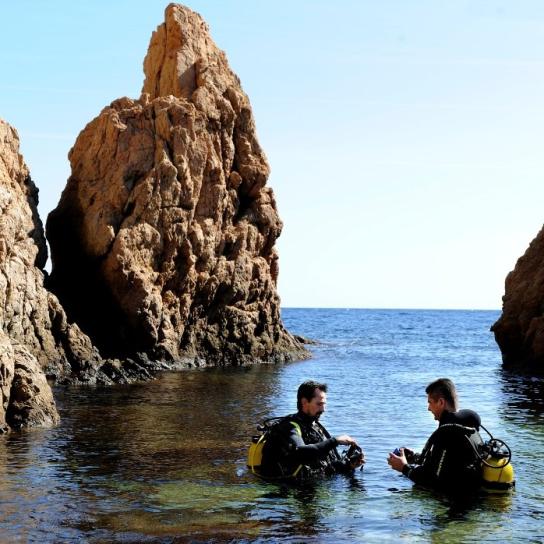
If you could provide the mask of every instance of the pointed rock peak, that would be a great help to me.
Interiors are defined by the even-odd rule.
[[[148,360],[167,365],[236,364],[290,360],[308,356],[301,343],[286,331],[281,321],[279,296],[276,291],[279,260],[274,246],[282,227],[272,190],[266,184],[270,168],[258,142],[250,104],[236,75],[230,70],[224,53],[215,46],[201,17],[183,6],[172,4],[166,9],[166,21],[154,32],[144,65],[146,74],[142,100],[117,99],[82,131],[70,153],[72,174],[56,209],[48,216],[47,229],[53,264],[49,283],[70,316],[85,331],[103,354],[125,360]]]
[[[10,179],[22,187],[29,174],[28,170],[19,151],[19,138],[16,129],[0,118],[0,174],[1,180]]]
[[[171,4],[165,9],[165,21],[153,32],[147,54],[144,61],[145,80],[141,94],[148,94],[150,100],[163,96],[172,95],[179,98],[189,99],[196,89],[206,84],[212,85],[222,92],[226,88],[234,83],[239,84],[236,76],[230,69],[224,53],[215,44],[210,36],[208,26],[201,16],[183,5]]]

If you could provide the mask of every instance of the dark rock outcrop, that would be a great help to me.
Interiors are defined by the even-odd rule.
[[[518,260],[513,271],[508,274],[505,283],[505,294],[503,298],[503,309],[501,318],[491,327],[502,353],[504,367],[520,368],[537,373],[544,373],[544,229],[542,229],[531,243],[524,255]]]
[[[145,78],[141,99],[118,98],[83,129],[69,155],[72,173],[57,208],[48,216],[47,231],[53,262],[50,287],[61,301],[71,321],[77,322],[105,356],[140,360],[192,362],[199,364],[239,364],[263,361],[280,361],[308,356],[302,344],[283,328],[277,292],[278,258],[274,246],[282,228],[272,190],[266,186],[270,167],[258,142],[251,107],[236,75],[230,70],[224,53],[215,46],[200,15],[173,3],[166,8],[166,21],[154,32],[144,64]]]

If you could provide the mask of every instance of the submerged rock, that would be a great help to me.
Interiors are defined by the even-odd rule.
[[[504,366],[509,367],[523,368],[532,372],[544,373],[544,229],[542,229],[531,243],[524,255],[518,260],[513,271],[508,274],[505,283],[505,291],[502,314],[499,319],[492,327],[497,342],[501,350]]]
[[[258,141],[249,101],[225,57],[209,37],[207,25],[199,15],[180,5],[168,5],[165,22],[154,32],[144,64],[145,80],[140,100],[117,99],[84,128],[69,154],[72,172],[57,208],[48,216],[47,229],[53,264],[50,285],[61,301],[70,319],[78,323],[105,356],[200,364],[240,364],[261,361],[280,361],[308,356],[302,344],[283,328],[277,291],[278,257],[274,246],[282,228],[272,190],[266,184],[270,169]]]

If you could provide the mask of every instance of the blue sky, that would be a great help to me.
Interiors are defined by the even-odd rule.
[[[272,167],[269,183],[275,191],[284,231],[278,242],[280,257],[279,290],[283,306],[500,309],[505,277],[542,226],[544,183],[544,2],[484,0],[312,1],[199,0],[186,4],[204,17],[218,46],[224,49],[252,104],[260,140]],[[114,99],[122,96],[139,97],[143,80],[142,65],[152,31],[162,22],[166,3],[152,0],[75,2],[18,0],[1,4],[3,48],[0,52],[0,116],[18,129],[25,159],[40,190],[40,211],[43,219],[55,205],[70,173],[66,155],[82,128]]]

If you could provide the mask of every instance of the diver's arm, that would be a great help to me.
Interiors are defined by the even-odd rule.
[[[435,478],[433,467],[434,466],[433,451],[428,442],[420,456],[407,448],[400,448],[398,455],[394,452],[389,454],[388,462],[391,467],[409,478],[417,484],[426,485],[432,485]],[[407,460],[407,454],[410,461]]]
[[[406,464],[402,469],[402,474],[406,476],[415,483],[420,485],[431,486],[435,483],[435,479],[434,471],[429,470],[429,467],[424,465],[410,464]]]
[[[431,443],[425,447],[417,463],[406,463],[402,468],[402,474],[406,476],[415,483],[421,485],[429,487],[435,487],[438,482],[438,478],[445,453],[444,449]]]
[[[337,439],[332,437],[313,444],[305,444],[302,438],[295,428],[290,430],[289,439],[289,448],[291,452],[289,456],[295,461],[302,464],[308,463],[321,458],[326,457],[327,454],[338,445]]]

